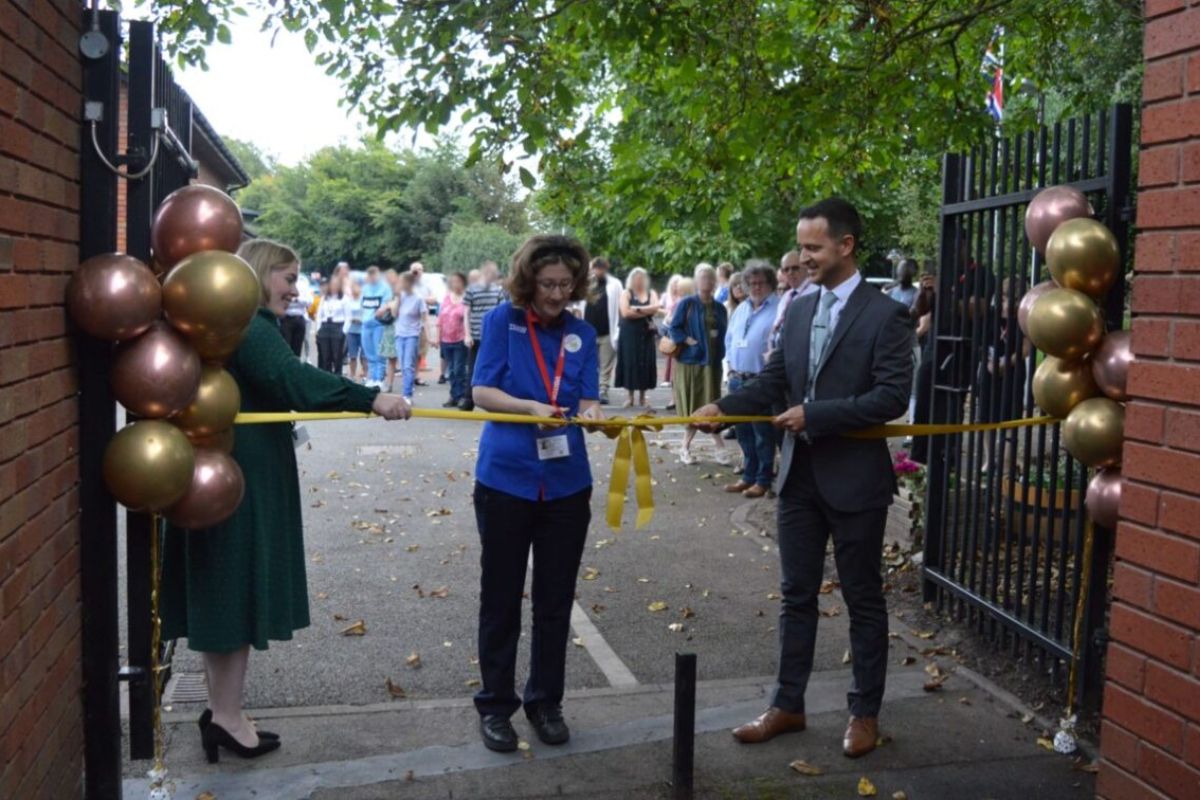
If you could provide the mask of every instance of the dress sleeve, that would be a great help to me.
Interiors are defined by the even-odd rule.
[[[503,324],[508,314],[494,310],[487,313],[483,318],[474,373],[471,386],[499,387],[508,365],[508,333]]]
[[[369,412],[379,390],[366,387],[303,362],[295,356],[279,332],[261,317],[256,316],[245,338],[232,358],[240,380],[254,396],[279,411],[350,411]]]

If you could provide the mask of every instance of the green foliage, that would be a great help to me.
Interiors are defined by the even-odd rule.
[[[361,268],[369,264],[403,267],[416,259],[438,264],[444,241],[458,224],[474,225],[512,237],[527,228],[523,203],[516,198],[513,189],[495,170],[479,166],[467,169],[461,166],[462,156],[446,146],[432,153],[394,152],[376,139],[367,139],[359,145],[324,148],[296,167],[280,166],[253,181],[238,197],[244,207],[260,212],[255,224],[260,235],[285,241],[298,249],[307,264],[327,269],[341,259]],[[501,241],[494,233],[489,242]]]
[[[739,259],[749,255],[775,256],[788,248],[797,208],[835,192],[857,202],[867,219],[875,255],[904,240],[913,249],[929,248],[928,218],[936,207],[937,156],[979,142],[993,131],[982,105],[987,83],[978,70],[995,25],[1005,25],[1007,74],[1040,88],[1052,113],[1072,113],[1136,95],[1140,82],[1141,3],[1136,0],[829,0],[729,0],[717,3],[694,0],[506,0],[502,2],[391,2],[372,0],[141,0],[155,6],[181,60],[197,62],[223,20],[247,7],[266,16],[266,27],[303,33],[317,61],[346,85],[346,104],[362,109],[381,131],[465,126],[473,135],[468,162],[510,164],[514,150],[539,157],[538,210],[552,222],[578,230],[592,248],[663,272],[685,269],[697,260]],[[1018,129],[1032,123],[1037,94],[1013,97],[1007,127]],[[520,182],[533,187],[534,172],[518,169]]]
[[[431,262],[432,268],[447,274],[454,271],[469,272],[487,259],[495,262],[505,271],[512,255],[519,247],[526,237],[520,234],[515,234],[496,224],[479,222],[455,222],[446,235],[439,254]]]
[[[274,156],[264,151],[253,143],[232,137],[222,137],[225,144],[252,180],[260,178],[275,171],[277,165]]]

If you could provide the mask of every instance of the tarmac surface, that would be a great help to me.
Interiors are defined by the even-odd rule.
[[[603,523],[613,443],[599,436],[588,437],[595,487],[592,528],[581,571],[568,658],[566,716],[575,736],[565,748],[541,746],[521,718],[516,726],[531,748],[507,757],[482,748],[471,698],[478,680],[475,652],[479,548],[471,501],[478,428],[471,423],[418,420],[402,423],[367,420],[308,424],[311,442],[300,450],[312,626],[251,656],[246,705],[263,727],[283,735],[282,750],[248,763],[223,752],[220,765],[205,765],[194,722],[204,704],[201,660],[180,641],[165,701],[166,764],[180,798],[364,798],[670,797],[674,657],[678,651],[697,654],[700,685],[697,704],[695,797],[854,797],[864,775],[884,798],[903,791],[910,798],[1090,798],[1094,776],[1036,744],[1039,728],[1019,702],[974,676],[953,673],[937,691],[924,691],[930,660],[919,653],[930,645],[893,618],[892,660],[882,726],[890,741],[866,758],[854,762],[840,755],[848,674],[848,615],[836,587],[823,596],[817,662],[809,697],[809,730],[754,747],[736,744],[727,730],[765,710],[776,660],[779,569],[768,499],[752,501],[720,491],[736,475],[711,460],[711,437],[697,437],[702,462],[683,466],[674,453],[683,431],[650,433],[656,512],[651,524],[634,531],[632,500],[619,533]],[[127,763],[126,797],[145,796],[148,761]],[[417,390],[417,407],[438,407],[445,398],[444,386]],[[807,777],[787,768],[797,758],[819,767],[824,774]],[[660,414],[668,393],[658,389],[650,397]],[[526,648],[518,657],[518,681],[524,681]],[[363,635],[343,635],[361,619]],[[631,413],[610,405],[608,414]]]

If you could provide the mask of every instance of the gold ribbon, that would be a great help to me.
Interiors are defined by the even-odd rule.
[[[748,415],[699,418],[678,416],[670,417],[639,416],[633,418],[615,417],[599,420],[579,418],[557,419],[518,414],[440,409],[412,409],[412,418],[481,422],[487,421],[548,426],[580,425],[589,430],[597,430],[617,442],[608,491],[606,521],[614,531],[620,528],[625,505],[631,465],[634,476],[635,499],[637,504],[636,528],[641,528],[653,518],[654,510],[649,457],[643,429],[658,431],[668,425],[725,425],[772,421],[774,417]],[[847,434],[854,438],[872,439],[905,436],[927,436],[1009,429],[1052,424],[1057,419],[1045,416],[992,423],[943,424],[935,425],[880,425]],[[358,412],[250,412],[238,414],[234,424],[260,424],[369,418],[374,414]]]

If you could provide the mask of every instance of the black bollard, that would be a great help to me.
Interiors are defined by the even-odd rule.
[[[696,680],[696,654],[677,654],[675,664],[674,737],[673,746],[673,800],[692,800],[693,792]]]

